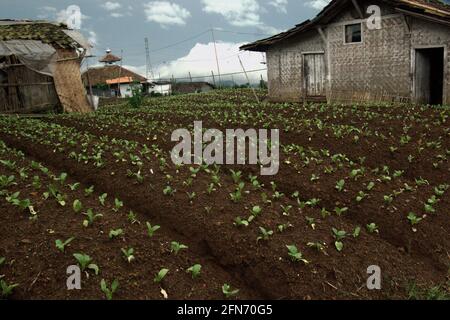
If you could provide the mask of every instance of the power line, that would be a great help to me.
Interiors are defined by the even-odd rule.
[[[215,77],[212,75],[206,75],[202,76],[198,76],[184,77],[179,78],[163,79],[158,79],[161,80],[182,80],[199,79],[210,78]],[[236,72],[221,74],[222,77],[231,76],[242,74],[245,74],[245,72],[241,72],[243,71],[239,72]],[[250,70],[246,71],[246,73],[251,73],[258,72],[267,71],[267,68],[262,68],[264,69],[260,69]]]

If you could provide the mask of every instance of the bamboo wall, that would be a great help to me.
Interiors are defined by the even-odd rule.
[[[0,62],[3,62],[3,67],[0,67],[0,113],[29,113],[38,112],[46,110],[57,110],[59,105],[59,101],[52,78],[33,71],[23,65],[13,56],[0,58]]]

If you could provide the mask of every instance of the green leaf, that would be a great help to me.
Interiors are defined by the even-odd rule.
[[[81,211],[83,207],[81,201],[77,199],[73,203],[73,211],[74,209],[75,213],[77,213],[81,212]]]
[[[335,242],[335,246],[337,250],[337,251],[341,252],[342,251],[344,246],[343,243],[344,242],[338,241]]]

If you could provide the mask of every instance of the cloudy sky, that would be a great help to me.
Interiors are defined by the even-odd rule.
[[[238,58],[239,45],[269,36],[292,27],[305,19],[313,17],[330,0],[176,0],[164,1],[130,0],[2,0],[0,18],[21,19],[19,18],[65,21],[71,15],[65,10],[71,5],[77,5],[81,10],[81,31],[95,47],[94,51],[97,56],[101,56],[108,47],[119,57],[123,49],[124,65],[145,75],[145,37],[149,38],[150,54],[155,77],[187,77],[190,71],[192,76],[211,74],[211,70],[217,73],[215,54],[211,29],[215,29],[214,35],[217,42],[217,49],[221,74],[242,71]],[[258,53],[244,53],[241,56],[246,69],[252,70],[265,68],[263,55]],[[92,66],[99,57],[89,59]],[[260,73],[252,73],[253,77],[258,78]],[[224,79],[231,81],[231,76]]]

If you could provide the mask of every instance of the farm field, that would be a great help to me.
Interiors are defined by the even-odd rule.
[[[41,119],[0,117],[0,277],[2,298],[17,299],[410,299],[443,299],[449,297],[450,283],[450,109],[409,106],[347,106],[316,104],[256,104],[250,90],[224,90],[201,94],[147,99],[143,108],[133,109],[124,105],[110,106],[88,115],[58,115]],[[204,128],[231,129],[280,129],[280,170],[276,176],[261,176],[258,165],[174,165],[169,154],[176,143],[171,141],[171,133],[178,128],[193,129],[194,121],[202,120]],[[67,267],[78,264],[82,269],[82,290],[66,290]],[[380,266],[382,278],[381,290],[369,290],[366,285],[368,266]],[[119,283],[116,292],[110,292],[114,280]]]

